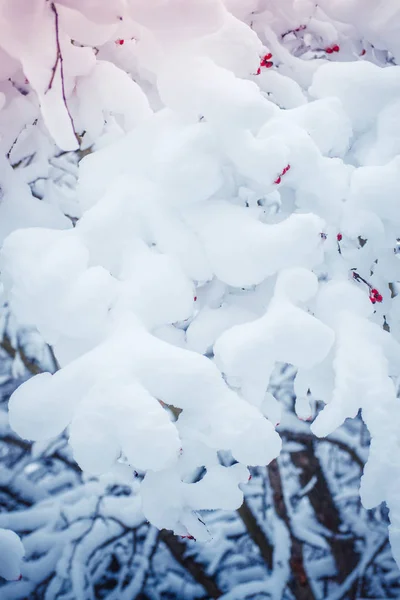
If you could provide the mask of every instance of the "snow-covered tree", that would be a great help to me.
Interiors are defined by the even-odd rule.
[[[305,444],[305,459],[295,450],[286,474],[301,482],[298,503],[305,494],[324,528],[323,507],[312,504],[313,486],[329,485],[316,456],[308,425],[294,425],[275,380],[288,368],[294,379],[295,411],[300,418],[313,420],[311,432],[321,438],[331,435],[350,417],[355,419],[347,439],[336,438],[340,451],[359,456],[350,439],[367,428],[372,441],[359,492],[367,510],[386,502],[390,512],[390,543],[395,560],[400,563],[400,406],[397,392],[400,363],[398,228],[400,224],[400,8],[396,0],[201,0],[0,0],[0,201],[1,271],[4,299],[2,348],[13,358],[13,373],[26,379],[10,396],[9,421],[18,438],[4,425],[5,436],[25,453],[18,459],[35,508],[0,519],[0,526],[26,533],[31,518],[40,531],[24,538],[26,557],[44,556],[41,561],[26,562],[26,580],[6,586],[11,598],[25,598],[46,580],[45,598],[87,598],[87,587],[96,577],[82,568],[110,538],[121,536],[127,548],[138,535],[147,562],[156,550],[159,529],[202,542],[213,537],[212,515],[205,511],[240,510],[251,468],[267,468],[274,512],[270,567],[275,574],[268,593],[285,592],[290,569],[307,597],[327,593],[307,582],[303,543],[312,544],[306,523],[291,529],[291,515],[283,499],[282,474],[287,447],[278,464],[282,443]],[[340,598],[362,577],[384,542],[368,546],[356,567],[359,549],[352,546]],[[32,485],[32,473],[48,454],[65,465],[55,476],[39,474],[51,481],[50,488]],[[135,597],[146,585],[144,568],[140,580],[121,578],[114,598]],[[226,594],[227,599],[263,593],[256,587]],[[329,548],[337,563],[340,558],[336,537]],[[18,544],[10,531],[3,533],[0,542]],[[338,511],[333,527],[338,535],[341,524]],[[58,449],[68,443],[74,458]],[[122,485],[130,494],[108,492]],[[321,451],[326,470],[330,451]],[[324,549],[316,531],[313,545]]]

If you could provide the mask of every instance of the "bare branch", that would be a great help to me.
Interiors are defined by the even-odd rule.
[[[18,437],[14,437],[10,435],[4,435],[0,437],[0,441],[1,441],[7,444],[16,446],[20,448],[26,452],[31,452],[32,447],[32,443],[22,439]],[[81,476],[82,472],[80,468],[76,463],[69,460],[63,454],[58,451],[57,451],[45,456],[45,458],[54,459],[64,463],[67,467],[71,469]]]
[[[26,355],[22,347],[20,346],[16,349],[12,346],[11,341],[7,334],[5,332],[3,339],[0,343],[0,347],[9,355],[11,359],[15,359],[18,353],[21,359],[21,360],[28,372],[32,375],[36,375],[43,372],[40,366]]]
[[[61,49],[60,40],[59,15],[56,7],[54,2],[52,2],[51,9],[55,16],[56,49],[56,59],[54,64],[52,68],[52,73],[46,93],[52,88],[57,70],[58,66],[60,70],[61,86],[63,101],[70,120],[74,135],[79,145],[80,143],[78,135],[75,128],[74,121],[68,106],[65,89],[65,85],[64,68],[63,57]]]

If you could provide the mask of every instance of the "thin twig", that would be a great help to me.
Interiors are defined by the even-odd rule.
[[[17,355],[19,355],[23,364],[27,370],[31,375],[36,375],[45,372],[43,368],[32,359],[28,357],[23,348],[19,343],[17,348],[14,348],[8,335],[5,333],[1,342],[0,340],[0,346],[9,356],[13,361]],[[53,373],[60,370],[60,366],[54,354],[53,348],[49,345],[47,345],[48,350],[52,359],[54,367]]]
[[[51,9],[55,16],[56,49],[56,59],[52,69],[52,74],[49,83],[48,87],[45,93],[49,92],[53,85],[58,66],[59,66],[60,72],[61,86],[63,102],[65,106],[68,116],[70,120],[73,132],[79,146],[80,146],[79,138],[75,128],[74,121],[68,106],[65,89],[64,65],[63,58],[61,47],[60,40],[59,17],[57,9],[53,1],[51,5]]]
[[[31,452],[32,448],[32,443],[17,437],[14,437],[10,435],[0,436],[0,441],[6,444],[13,445],[18,447],[26,452]],[[70,461],[65,457],[58,451],[56,451],[53,453],[45,456],[44,458],[49,459],[54,459],[58,460],[63,463],[69,468],[76,472],[77,474],[82,475],[82,472],[79,466],[74,462]]]
[[[32,375],[36,375],[43,372],[40,366],[34,361],[28,358],[21,346],[16,349],[12,346],[11,341],[8,335],[4,333],[3,339],[0,343],[0,347],[9,355],[13,361],[18,354],[20,356],[21,360],[28,372]]]

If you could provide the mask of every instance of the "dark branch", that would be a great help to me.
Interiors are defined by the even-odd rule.
[[[16,349],[12,346],[11,341],[7,334],[4,334],[3,339],[0,343],[0,347],[14,360],[18,353],[21,359],[21,360],[28,372],[32,375],[36,375],[43,372],[40,366],[26,355],[22,347],[20,346]]]
[[[258,523],[257,520],[246,501],[244,500],[243,504],[237,511],[245,526],[249,535],[258,547],[261,555],[268,569],[272,569],[273,563],[273,547],[268,540]]]
[[[314,440],[320,443],[330,443],[336,446],[348,454],[359,467],[363,469],[365,464],[361,457],[357,453],[354,449],[341,440],[330,436],[321,439],[317,439],[310,433],[299,432],[295,432],[287,430],[279,430],[279,434],[283,437],[291,441],[297,442],[303,444],[309,444],[313,440]]]
[[[56,59],[54,64],[52,68],[52,73],[46,93],[52,88],[57,70],[58,66],[60,71],[61,84],[62,96],[65,107],[69,117],[74,135],[77,141],[78,145],[80,145],[79,138],[77,134],[72,116],[68,106],[65,89],[64,65],[63,58],[61,49],[60,40],[59,17],[57,9],[54,2],[51,5],[51,9],[55,16],[56,49]]]
[[[304,488],[311,480],[315,481],[306,494],[315,513],[316,519],[324,528],[333,534],[327,538],[337,569],[337,578],[340,583],[345,580],[357,565],[359,558],[355,548],[355,541],[353,537],[343,539],[342,533],[344,524],[340,512],[335,503],[326,478],[318,458],[315,453],[315,445],[311,437],[304,445],[304,449],[299,451],[290,453],[293,464],[298,468],[300,485]]]
[[[180,565],[191,574],[195,581],[202,585],[209,597],[209,598],[214,599],[220,598],[223,594],[216,582],[213,578],[206,574],[203,565],[198,562],[190,556],[185,556],[187,548],[186,544],[177,539],[177,537],[169,531],[163,530],[160,534],[160,538],[168,548],[171,553]]]
[[[285,503],[282,480],[278,463],[276,459],[267,466],[269,479],[273,494],[273,500],[276,513],[286,526],[290,535],[291,544],[290,553],[290,567],[293,579],[289,584],[292,592],[297,600],[315,600],[314,592],[311,586],[305,569],[303,549],[303,542],[294,535],[288,511]]]

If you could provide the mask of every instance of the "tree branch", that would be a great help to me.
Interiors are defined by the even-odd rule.
[[[327,600],[341,600],[347,596],[355,589],[355,585],[358,579],[363,576],[365,572],[389,541],[388,535],[384,537],[371,552],[365,554],[359,562],[356,568],[350,573],[348,577],[336,591],[327,598]]]
[[[191,557],[185,555],[187,549],[186,544],[177,539],[177,537],[169,531],[163,530],[160,534],[160,538],[165,544],[178,563],[192,575],[193,579],[199,583],[205,589],[210,599],[217,599],[224,595],[213,578],[206,574],[203,565],[202,565]]]
[[[14,437],[10,435],[4,435],[0,437],[1,441],[7,444],[16,446],[20,448],[26,452],[31,452],[32,448],[32,443],[26,440],[24,440],[18,437]],[[77,474],[81,475],[82,472],[78,464],[69,460],[65,457],[58,451],[56,451],[46,456],[43,458],[48,458],[58,460],[63,463],[69,468],[76,472]]]
[[[341,440],[338,439],[331,436],[324,438],[318,439],[314,437],[311,433],[299,432],[295,432],[287,430],[279,430],[279,433],[282,437],[292,441],[304,444],[309,444],[312,440],[322,443],[330,443],[336,446],[348,454],[358,466],[363,470],[365,463],[362,458],[358,455],[356,451]]]
[[[303,550],[303,542],[297,538],[294,534],[291,526],[290,517],[285,503],[282,480],[278,463],[275,458],[267,467],[268,471],[269,479],[273,494],[273,500],[276,512],[278,516],[285,524],[289,532],[291,541],[290,556],[290,564],[293,580],[289,585],[294,595],[297,600],[315,600],[315,596],[305,569]]]
[[[79,138],[75,128],[73,118],[69,109],[66,96],[65,85],[64,68],[63,57],[61,49],[60,39],[59,16],[57,9],[53,1],[51,4],[51,9],[55,16],[56,49],[56,59],[52,69],[52,74],[47,88],[45,92],[46,94],[52,89],[58,66],[59,66],[60,72],[61,86],[63,102],[65,106],[72,128],[75,137],[79,146],[80,146]]]
[[[269,542],[258,523],[256,518],[250,508],[245,499],[244,500],[242,506],[237,511],[245,526],[248,534],[258,547],[261,555],[267,567],[271,570],[273,565],[273,547]]]
[[[314,477],[315,483],[306,493],[318,521],[324,528],[332,532],[332,536],[328,536],[327,540],[337,567],[339,583],[344,581],[357,565],[359,559],[358,554],[355,550],[355,542],[353,538],[339,539],[343,521],[339,511],[333,499],[332,494],[318,458],[315,453],[314,443],[311,436],[307,441],[303,441],[304,449],[290,454],[293,463],[299,471],[300,486],[305,487]]]

